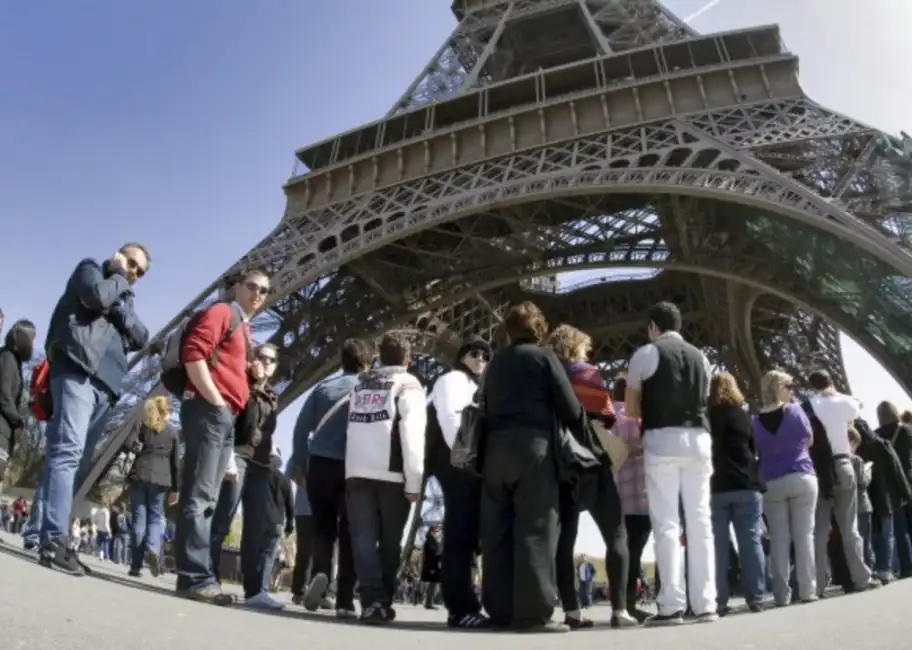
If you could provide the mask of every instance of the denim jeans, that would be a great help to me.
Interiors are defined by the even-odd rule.
[[[912,524],[912,509],[908,506],[894,507],[893,520],[893,528],[895,544],[895,553],[896,559],[899,565],[897,573],[904,577],[912,576]]]
[[[50,390],[54,406],[53,415],[46,428],[46,460],[41,482],[41,492],[44,502],[39,537],[43,545],[68,537],[74,492],[77,487],[76,479],[81,469],[87,469],[104,427],[104,423],[111,404],[111,396],[108,390],[96,379],[79,372],[64,372],[50,377]]]
[[[229,534],[232,522],[241,503],[247,472],[248,462],[246,458],[236,456],[237,476],[234,481],[222,480],[217,503],[212,517],[210,539],[210,545],[211,561],[216,581],[221,581],[220,572],[221,554],[225,538]]]
[[[893,515],[887,515],[872,523],[873,532],[872,543],[874,554],[874,571],[880,577],[887,577],[893,575],[893,565],[895,549],[894,522]]]
[[[261,576],[262,578],[260,590],[267,595],[270,591],[275,563],[279,553],[281,538],[284,532],[284,526],[269,526],[264,536],[265,542],[263,548],[263,556]]]
[[[278,538],[275,525],[269,525],[266,516],[271,497],[270,480],[271,469],[252,463],[248,463],[242,494],[243,513],[241,547],[241,567],[245,598],[251,598],[260,593],[263,584],[268,585],[272,569],[272,561]]]
[[[726,607],[730,596],[730,588],[728,582],[728,574],[731,556],[730,549],[730,527],[734,527],[740,561],[740,578],[743,595],[748,603],[758,602],[762,600],[766,586],[764,559],[762,544],[763,526],[762,520],[763,500],[761,492],[744,490],[712,494],[711,500],[717,583],[717,607]]]
[[[130,554],[130,535],[117,533],[112,539],[112,561],[116,564],[128,564]]]
[[[110,559],[111,555],[111,544],[110,546],[111,537],[109,533],[97,532],[95,540],[95,554],[100,559]]]
[[[180,411],[180,421],[185,443],[185,451],[181,471],[180,508],[177,515],[174,544],[178,591],[201,590],[212,586],[216,582],[211,563],[211,522],[233,445],[235,417],[227,407],[216,407],[199,397],[183,400]]]
[[[581,608],[587,608],[592,605],[593,593],[593,584],[590,580],[585,582],[580,582],[578,589],[579,602]]]
[[[857,516],[859,533],[861,535],[863,544],[863,555],[865,563],[871,571],[875,571],[874,555],[872,543],[872,518],[873,514],[870,512],[859,512]]]
[[[166,487],[139,481],[131,484],[129,492],[132,520],[131,543],[132,549],[130,566],[133,571],[139,571],[142,567],[146,553],[153,553],[161,563],[161,542],[164,530]]]
[[[392,604],[401,552],[401,543],[410,508],[402,484],[362,478],[348,478],[346,482],[346,501],[355,568],[359,584],[359,597],[364,608],[377,604],[388,607]]]

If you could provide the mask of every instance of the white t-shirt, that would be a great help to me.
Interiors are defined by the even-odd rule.
[[[462,411],[471,403],[478,388],[477,384],[464,372],[459,370],[453,370],[441,376],[435,383],[429,399],[435,408],[439,425],[444,439],[448,447],[452,448],[461,423]]]
[[[103,507],[101,508],[93,509],[91,515],[91,519],[96,529],[97,533],[107,534],[111,534],[110,521],[110,509]]]
[[[838,393],[830,395],[815,394],[809,400],[815,414],[825,429],[832,451],[833,455],[852,455],[848,432],[848,425],[860,416],[860,405],[857,399],[851,396]]]

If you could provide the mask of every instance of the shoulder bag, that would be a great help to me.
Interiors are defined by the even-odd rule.
[[[482,376],[473,401],[464,408],[461,414],[460,425],[450,451],[450,462],[453,467],[480,476],[482,472],[483,462],[483,455],[486,437],[485,418],[484,412],[485,404],[483,393],[484,376]]]

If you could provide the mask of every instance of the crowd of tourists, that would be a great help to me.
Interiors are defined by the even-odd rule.
[[[594,626],[583,612],[591,601],[594,564],[573,559],[581,511],[589,511],[604,542],[612,627],[710,622],[727,613],[732,590],[741,592],[751,612],[764,611],[768,578],[775,606],[816,601],[832,584],[857,593],[912,575],[912,429],[891,403],[878,406],[878,429],[869,428],[854,397],[838,393],[826,368],[796,378],[776,369],[761,378],[758,403],[749,406],[732,374],[713,372],[705,355],[681,337],[682,317],[674,303],[659,303],[643,316],[650,343],[638,349],[610,387],[589,358],[592,339],[568,323],[551,330],[542,312],[530,301],[511,306],[503,319],[496,354],[491,342],[469,335],[455,353],[452,368],[427,388],[408,369],[413,356],[407,336],[393,332],[378,341],[347,339],[339,349],[341,372],[315,385],[296,418],[293,452],[284,471],[273,444],[279,400],[271,381],[280,352],[273,344],[254,344],[248,323],[271,291],[268,273],[254,268],[234,278],[229,296],[194,315],[162,348],[163,386],[180,400],[180,434],[169,427],[169,397],[151,396],[129,435],[130,574],[160,573],[166,506],[174,506],[173,546],[178,595],[219,606],[235,603],[220,581],[222,547],[238,507],[244,508],[240,553],[245,605],[270,610],[284,607],[270,592],[280,540],[296,533],[298,554],[291,585],[294,603],[310,610],[333,608],[337,616],[382,626],[395,620],[403,533],[426,480],[435,476],[444,495],[445,521],[427,535],[423,596],[426,607],[436,608],[438,581],[449,627],[558,633]],[[74,490],[84,478],[109,410],[123,389],[128,355],[149,345],[149,333],[133,308],[133,293],[152,261],[145,247],[130,242],[105,261],[81,260],[68,281],[52,315],[45,342],[49,373],[46,462],[25,530],[25,545],[37,550],[39,564],[77,576],[85,574],[71,527]],[[0,350],[0,474],[24,425],[22,367],[31,359],[37,327],[24,319],[11,327]],[[656,542],[657,614],[638,608],[642,553],[651,534]],[[735,533],[738,585],[729,584]],[[563,608],[563,621],[553,619],[556,602]]]

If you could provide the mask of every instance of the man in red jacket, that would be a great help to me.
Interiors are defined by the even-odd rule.
[[[211,518],[232,451],[235,419],[245,406],[250,393],[248,370],[251,349],[249,319],[261,308],[270,289],[269,279],[265,271],[255,270],[246,273],[233,289],[233,302],[216,303],[201,313],[187,329],[181,356],[189,378],[179,414],[185,443],[180,492],[180,510],[176,521],[175,548],[178,593],[188,598],[219,605],[231,604],[232,599],[222,592],[214,576],[210,560],[210,534]],[[242,323],[228,336],[233,316],[236,323],[238,314]]]

